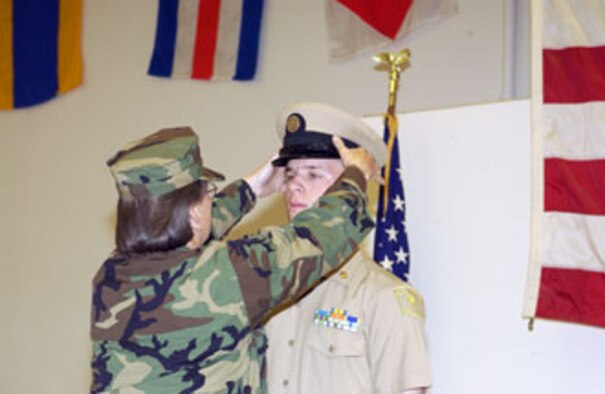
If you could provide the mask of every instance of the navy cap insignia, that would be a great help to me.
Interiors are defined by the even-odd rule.
[[[286,128],[287,132],[292,132],[290,133],[296,132],[300,130],[302,125],[303,125],[303,120],[301,115],[296,113],[292,113],[294,114],[289,115],[286,122]]]

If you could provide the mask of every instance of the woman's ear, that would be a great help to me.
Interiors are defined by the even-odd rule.
[[[201,233],[201,221],[200,217],[201,209],[201,203],[193,203],[189,208],[189,212],[188,218],[192,233],[192,237],[189,241],[186,246],[190,249],[194,249],[200,246],[202,242],[200,241]]]
[[[201,226],[200,225],[202,209],[201,204],[200,202],[195,202],[197,203],[192,204],[189,209],[189,220],[191,227],[193,231],[198,230],[199,230]]]

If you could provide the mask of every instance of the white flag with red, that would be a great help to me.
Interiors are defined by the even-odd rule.
[[[402,43],[413,34],[434,23],[442,21],[447,18],[456,14],[458,10],[457,0],[326,0],[326,20],[330,46],[330,60],[337,61],[346,60],[358,55],[384,46],[395,42]]]

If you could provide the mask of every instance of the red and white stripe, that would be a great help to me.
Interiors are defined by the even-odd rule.
[[[567,321],[605,327],[605,0],[532,0],[532,144],[533,148],[532,223],[531,257],[524,313],[525,317],[535,317]]]
[[[258,48],[264,0],[159,0],[158,18],[155,43],[148,74],[163,77],[176,77],[209,80],[249,80],[254,78],[258,54]]]
[[[188,77],[203,79],[227,80],[232,78],[236,66],[240,32],[240,21],[242,17],[242,1],[232,1],[205,0],[206,7],[199,7],[200,0],[180,0],[178,12],[178,31],[176,41],[173,71],[173,76]]]

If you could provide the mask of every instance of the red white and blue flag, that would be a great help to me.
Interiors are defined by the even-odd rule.
[[[148,72],[151,75],[163,77],[200,79],[205,80],[252,80],[256,72],[260,32],[263,10],[263,0],[159,0],[159,4],[156,33],[154,48]]]
[[[458,12],[457,0],[326,0],[326,19],[330,50],[330,59],[334,61],[347,60],[368,51],[376,49],[395,42],[403,43],[414,34],[422,30],[433,23],[442,21]]]
[[[532,61],[532,130],[533,196],[531,257],[524,312],[524,316],[566,321],[605,327],[605,0],[535,0],[533,4]]]
[[[379,190],[379,195],[374,244],[374,260],[384,268],[407,282],[410,262],[409,253],[410,253],[406,226],[406,211],[405,198],[400,165],[397,132],[397,120],[396,115],[387,114],[385,118],[384,135],[383,139],[388,146],[388,159],[382,173],[384,183]]]
[[[42,103],[75,88],[82,83],[83,67],[81,48],[82,0],[0,0],[0,109],[11,109],[28,107]]]

